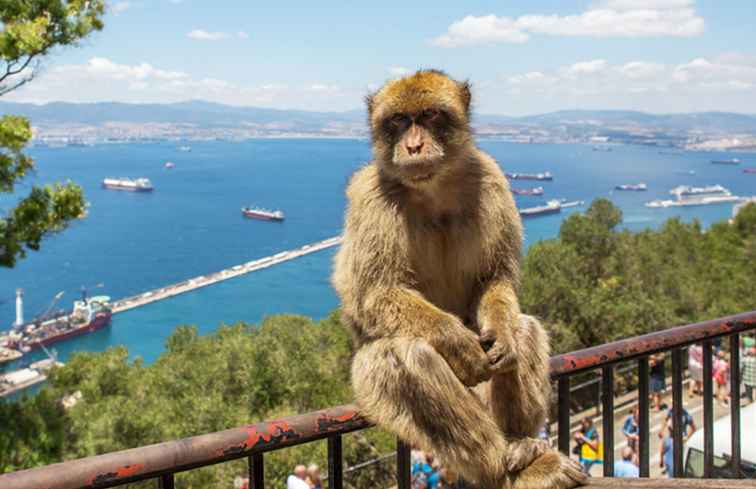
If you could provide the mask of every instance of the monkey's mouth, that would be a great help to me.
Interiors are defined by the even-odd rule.
[[[434,175],[431,171],[427,173],[417,174],[410,176],[410,179],[415,183],[419,183],[426,182],[430,180],[431,180]]]

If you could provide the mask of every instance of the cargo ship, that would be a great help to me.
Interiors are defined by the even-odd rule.
[[[741,162],[741,160],[737,158],[731,158],[733,159],[725,160],[712,160],[711,162],[712,164],[725,165],[739,165]]]
[[[615,190],[626,191],[647,191],[647,185],[643,182],[636,184],[624,184],[615,186]]]
[[[13,371],[6,374],[0,375],[0,397],[5,397],[32,386],[45,381],[49,370],[54,367],[62,367],[63,363],[55,361],[55,358],[49,358],[32,363],[29,367]]]
[[[529,189],[512,188],[511,190],[514,195],[529,196],[538,196],[543,195],[544,191],[544,187],[537,187]]]
[[[553,175],[547,171],[548,172],[536,173],[511,173],[507,172],[506,177],[512,180],[530,180],[549,181],[553,180]]]
[[[562,202],[558,200],[549,200],[545,205],[527,208],[519,209],[520,216],[525,218],[557,213],[561,212]]]
[[[96,296],[88,299],[84,297],[80,300],[74,302],[74,310],[69,314],[65,314],[49,319],[40,320],[14,326],[12,330],[0,340],[0,346],[22,352],[26,352],[43,347],[71,338],[99,330],[110,324],[112,314],[109,303],[111,297],[105,296]]]
[[[150,192],[155,189],[149,179],[145,178],[138,178],[134,179],[124,178],[104,178],[102,185],[103,187],[109,189],[122,190],[136,192]]]
[[[283,212],[279,210],[273,211],[258,208],[246,207],[242,207],[241,211],[244,216],[248,218],[269,221],[283,221],[285,217]]]
[[[756,174],[756,168],[745,168],[743,171],[743,173],[750,174]]]

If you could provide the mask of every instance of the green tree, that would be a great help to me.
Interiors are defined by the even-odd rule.
[[[0,96],[20,87],[33,79],[42,59],[57,47],[74,45],[94,31],[102,29],[105,6],[104,0],[0,0]],[[33,187],[28,196],[22,199],[4,216],[0,216],[0,266],[13,267],[17,259],[25,257],[26,249],[38,250],[42,239],[47,235],[64,229],[71,220],[83,216],[85,205],[81,189],[71,182],[40,187]],[[34,161],[22,153],[32,136],[31,124],[23,117],[4,115],[0,120],[0,192],[9,193],[14,191],[15,185],[34,169]]]

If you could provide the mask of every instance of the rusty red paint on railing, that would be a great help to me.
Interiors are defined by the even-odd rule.
[[[370,427],[371,423],[361,416],[356,405],[346,405],[204,435],[50,465],[44,467],[0,475],[0,489],[24,489],[33,488],[64,489],[109,487],[227,461],[324,438],[334,434],[342,434]],[[684,326],[553,357],[551,361],[551,376],[558,377],[600,367],[604,365],[708,339],[756,328],[756,311]]]
[[[644,355],[687,345],[707,339],[715,338],[756,328],[756,310],[745,313],[673,328],[636,337],[551,357],[550,368],[552,379],[564,375],[571,375],[582,371],[594,369],[610,363],[628,360]]]

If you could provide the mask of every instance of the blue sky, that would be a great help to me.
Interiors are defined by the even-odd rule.
[[[41,102],[53,100],[83,101],[168,102],[191,99],[202,99],[238,105],[319,110],[361,109],[363,96],[390,78],[421,67],[436,67],[473,82],[476,109],[480,112],[518,115],[565,109],[631,109],[659,112],[722,110],[756,113],[756,6],[753,0],[588,0],[384,2],[272,2],[185,0],[112,0],[105,28],[78,47],[59,51],[46,61],[38,79],[5,99]]]

